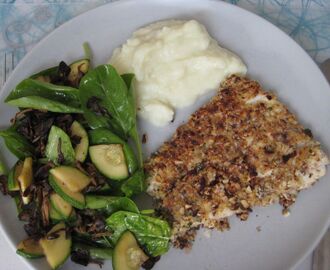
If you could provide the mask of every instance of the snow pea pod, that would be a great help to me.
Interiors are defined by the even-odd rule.
[[[128,168],[130,174],[132,174],[136,171],[138,167],[138,163],[136,158],[134,154],[134,152],[127,142],[126,142],[118,136],[110,131],[109,129],[103,128],[97,128],[99,129],[95,129],[88,132],[89,136],[90,143],[91,145],[100,144],[121,144],[123,147],[123,149],[126,161]]]

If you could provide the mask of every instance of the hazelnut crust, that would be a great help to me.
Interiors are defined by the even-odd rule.
[[[216,96],[192,115],[187,123],[178,128],[171,140],[164,143],[145,165],[149,184],[148,193],[156,199],[161,214],[170,221],[173,228],[172,241],[175,247],[184,248],[190,246],[199,227],[214,228],[222,230],[230,228],[226,217],[236,214],[241,220],[246,220],[253,206],[266,206],[278,202],[286,209],[293,204],[299,191],[308,187],[325,174],[325,165],[329,162],[317,141],[313,140],[311,132],[300,125],[294,115],[271,93],[263,91],[259,83],[240,76],[232,75],[222,85]]]

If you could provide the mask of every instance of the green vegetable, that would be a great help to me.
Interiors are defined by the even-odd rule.
[[[107,238],[108,237],[94,238],[91,234],[87,233],[80,233],[74,232],[72,235],[72,236],[74,243],[82,243],[87,245],[90,246],[101,248],[112,248],[113,246]]]
[[[100,210],[104,212],[105,214],[110,215],[115,212],[121,210],[137,213],[139,213],[139,210],[135,203],[130,199],[125,197],[104,196],[94,195],[87,195],[85,199],[86,199],[86,208]]]
[[[54,193],[50,195],[50,203],[52,208],[64,219],[68,219],[70,216],[73,210],[71,204],[70,204],[64,200],[58,194]]]
[[[23,163],[20,161],[18,161],[10,171],[8,175],[8,187],[9,191],[18,191],[20,190],[18,180],[18,176],[19,176],[21,172],[23,167]]]
[[[5,102],[11,105],[16,107],[25,108],[29,108],[41,110],[45,110],[54,112],[65,113],[79,113],[83,112],[81,110],[57,101],[53,101],[42,97],[36,96],[30,96],[26,97],[23,97]]]
[[[32,238],[28,238],[20,242],[17,247],[16,253],[19,255],[28,259],[34,259],[43,257],[44,255],[43,249],[40,246],[38,241]]]
[[[22,208],[21,198],[20,195],[15,195],[14,198],[15,203],[16,207],[16,208],[18,215],[21,213],[23,209]]]
[[[0,131],[0,135],[4,140],[7,147],[16,157],[20,159],[24,159],[26,157],[34,156],[34,148],[32,144],[22,135],[17,132],[13,127],[11,127],[6,130],[4,130]]]
[[[143,209],[145,210],[141,210],[140,213],[143,215],[152,215],[156,212],[155,211],[154,209]]]
[[[1,159],[0,160],[0,175],[6,175],[8,170],[7,171],[7,167]]]
[[[67,113],[82,113],[82,110],[80,109],[79,90],[71,87],[65,86],[61,86],[29,78],[24,80],[16,86],[16,88],[12,90],[8,97],[6,98],[5,102],[11,105],[16,106],[23,108],[29,108],[46,110],[54,112]]]
[[[84,42],[83,45],[84,52],[85,56],[85,60],[86,59],[90,61],[92,60],[92,54],[91,49],[88,43],[89,42]]]
[[[29,77],[32,79],[33,79],[46,82],[50,82],[52,77],[55,77],[57,75],[58,71],[58,66],[55,66],[41,71]]]
[[[60,181],[53,176],[49,174],[49,183],[56,193],[69,203],[74,207],[80,209],[84,209],[85,207],[85,199],[83,195],[79,192],[73,192],[66,187],[64,183]]]
[[[83,250],[88,252],[89,256],[93,259],[108,260],[112,258],[113,249],[111,248],[99,248],[83,244],[79,243],[75,243],[72,249],[75,251]]]
[[[82,172],[78,169],[73,167],[67,166],[60,166],[55,168],[54,168],[49,171],[51,175],[55,177],[58,181],[64,184],[70,191],[75,192],[79,192],[81,191],[90,184],[91,180],[91,178],[87,175]]]
[[[22,196],[22,201],[24,204],[28,204],[31,200],[31,195],[24,196],[25,191],[30,187],[33,181],[33,159],[30,157],[26,157],[23,163],[23,166],[21,171],[17,178],[17,180],[19,183],[20,188]]]
[[[145,247],[149,255],[154,256],[158,256],[167,252],[169,248],[170,232],[170,228],[167,222],[160,219],[142,215],[141,214],[124,211],[118,211],[113,214],[106,220],[108,227],[113,233],[110,238],[113,244],[116,244],[123,232],[127,230],[131,231],[135,236],[140,245]]]
[[[113,270],[139,270],[144,262],[148,260],[149,258],[139,246],[134,236],[131,232],[127,231],[122,234],[122,235],[118,241],[114,249],[112,262]]]
[[[126,142],[119,137],[108,129],[104,128],[97,128],[99,129],[92,130],[88,132],[89,138],[91,145],[102,144],[120,144],[122,145],[129,173],[132,174],[137,170],[138,166],[138,165],[134,152],[127,142]]]
[[[80,83],[80,95],[83,109],[86,114],[86,120],[90,123],[92,128],[100,127],[94,125],[93,120],[99,117],[94,112],[87,108],[87,104],[92,97],[96,97],[100,99],[98,102],[107,112],[107,116],[102,116],[104,117],[107,125],[105,127],[110,125],[115,131],[118,134],[127,139],[129,132],[133,127],[135,120],[133,117],[135,108],[130,106],[128,98],[128,90],[124,81],[114,68],[110,65],[101,65],[87,73],[82,79]],[[90,116],[92,114],[92,119]]]
[[[58,127],[53,125],[48,136],[48,140],[45,153],[46,157],[51,161],[58,165],[62,163],[66,164],[70,164],[74,163],[75,159],[75,153],[71,143],[71,141],[69,137],[62,129]],[[64,158],[64,161],[62,161],[62,158]]]
[[[146,190],[146,186],[145,177],[143,169],[140,169],[134,173],[131,177],[124,182],[123,183],[120,188],[123,193],[128,197],[138,194]]]
[[[44,238],[40,239],[39,243],[43,250],[46,257],[47,261],[52,269],[57,269],[64,264],[67,259],[70,255],[72,242],[71,237],[66,231],[65,223],[59,223],[52,228],[47,234]],[[55,233],[59,236],[56,238],[48,236],[53,235],[51,234]]]
[[[55,224],[59,222],[64,220],[63,216],[59,213],[56,210],[52,205],[50,205],[49,216],[53,224]]]
[[[89,155],[92,162],[95,166],[102,174],[110,179],[117,180],[121,180],[126,179],[129,175],[128,169],[125,158],[122,146],[121,144],[104,144],[100,145],[89,146]]]
[[[92,194],[101,195],[110,195],[112,190],[111,186],[107,183],[105,183],[101,188],[96,191],[91,192]]]
[[[80,142],[76,145],[74,149],[75,153],[75,157],[77,161],[82,162],[84,162],[87,156],[89,143],[88,135],[86,131],[83,127],[78,121],[74,121],[70,127],[71,135],[74,136],[80,137]]]

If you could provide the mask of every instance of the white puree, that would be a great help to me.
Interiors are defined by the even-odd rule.
[[[156,126],[163,126],[167,124],[173,119],[175,110],[193,104],[197,98],[210,90],[218,88],[220,83],[230,74],[245,74],[247,69],[241,59],[231,52],[219,46],[216,40],[210,37],[205,27],[201,24],[194,20],[187,21],[169,20],[154,23],[139,29],[121,47],[114,50],[110,63],[117,69],[120,74],[130,72],[136,74],[136,83],[138,114]]]

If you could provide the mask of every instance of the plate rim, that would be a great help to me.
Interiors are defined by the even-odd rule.
[[[87,10],[68,20],[48,33],[36,43],[30,51],[26,53],[22,59],[17,64],[4,84],[1,88],[0,99],[0,104],[2,104],[4,99],[5,93],[8,87],[8,85],[11,81],[15,81],[15,76],[17,72],[17,67],[24,65],[29,59],[31,54],[38,50],[40,46],[52,36],[57,34],[57,32],[61,32],[63,28],[67,27],[71,24],[85,16],[92,13],[97,13],[106,6],[108,7],[114,7],[118,5],[124,5],[128,3],[138,4],[141,3],[148,4],[148,2],[159,5],[167,5],[171,2],[181,6],[181,3],[186,3],[185,0],[169,0],[165,1],[159,0],[114,0],[112,1],[101,5],[91,9]],[[257,14],[234,4],[217,0],[192,0],[191,3],[195,2],[200,4],[207,5],[208,2],[221,6],[222,5],[244,13],[249,16],[252,16],[256,20],[263,24],[267,24],[275,31],[279,31],[284,38],[285,36],[287,40],[293,42],[295,49],[299,50],[310,60],[308,60],[313,67],[317,69],[323,80],[328,85],[328,89],[330,92],[330,85],[320,68],[310,55],[301,47],[299,43],[295,40],[283,30],[274,24]],[[318,233],[313,242],[298,255],[294,257],[290,266],[290,269],[294,269],[306,259],[312,252],[323,237],[330,226],[330,216],[327,216],[327,222],[323,223],[323,228]],[[0,231],[15,253],[16,248],[13,239],[7,232],[2,221],[4,219],[0,214]],[[27,259],[20,257],[20,259],[30,269],[37,270]]]

